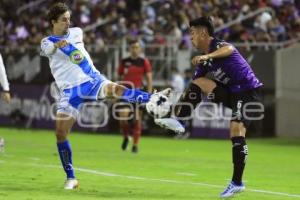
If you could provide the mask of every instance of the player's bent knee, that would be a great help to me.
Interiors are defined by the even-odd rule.
[[[117,84],[116,83],[115,90],[115,97],[121,97],[123,95],[124,91],[124,90],[127,88],[121,85]]]
[[[67,136],[75,121],[76,121],[75,118],[71,118],[67,120],[56,120],[56,127],[55,132],[58,143],[59,142],[65,141],[67,138]],[[59,114],[56,116],[63,117],[68,116],[64,114]]]
[[[55,132],[57,140],[58,141],[60,142],[61,140],[61,142],[66,140],[67,139],[67,135],[68,131],[63,129],[58,129],[60,128],[56,129],[56,132]]]
[[[130,115],[130,110],[128,109],[129,110],[124,110],[121,112],[119,112],[119,117],[124,120],[126,119],[127,121]]]
[[[125,89],[125,87],[121,85],[114,83],[110,83],[106,85],[104,89],[104,93],[106,97],[121,97]]]
[[[214,81],[204,77],[203,77],[193,80],[193,83],[200,87],[202,91],[206,94],[211,93],[216,86],[216,83]]]
[[[105,85],[103,89],[104,91],[105,96],[107,97],[111,97],[113,95],[114,85],[113,83],[108,83],[110,84]]]

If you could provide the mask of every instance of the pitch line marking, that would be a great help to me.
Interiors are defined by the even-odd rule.
[[[151,178],[132,176],[130,176],[112,173],[97,171],[99,170],[95,170],[84,168],[78,167],[74,167],[75,170],[92,174],[97,175],[113,177],[118,177],[136,180],[154,181],[159,182],[171,183],[178,184],[182,184],[186,185],[187,184],[191,185],[204,186],[214,188],[220,188],[224,189],[226,187],[220,185],[210,184],[198,182],[190,182],[174,180],[163,179]],[[281,192],[277,192],[265,190],[253,189],[248,189],[247,187],[246,191],[257,193],[261,193],[265,194],[283,196],[291,197],[300,198],[300,194],[292,194]],[[58,169],[59,168],[63,168],[59,165],[55,165],[39,164],[19,163],[15,162],[9,162],[21,165],[33,166],[47,168],[54,168]]]
[[[83,172],[85,172],[98,175],[103,175],[110,176],[121,177],[131,179],[143,180],[150,181],[154,181],[179,184],[184,184],[197,185],[209,187],[214,188],[220,188],[224,189],[225,187],[225,186],[210,184],[198,182],[189,182],[173,180],[163,179],[149,178],[143,177],[129,176],[117,174],[101,172],[102,171],[92,170],[78,167],[73,169]],[[262,193],[267,194],[284,196],[300,198],[300,195],[296,194],[291,194],[280,192],[276,192],[264,190],[252,189],[246,189],[246,191],[249,191],[257,193]]]
[[[3,157],[13,158],[15,156],[13,155],[4,153],[3,155],[2,153]]]
[[[29,160],[38,161],[42,160],[41,159],[37,157],[28,157]]]

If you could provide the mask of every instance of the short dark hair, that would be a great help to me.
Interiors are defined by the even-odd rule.
[[[211,17],[207,17],[203,16],[204,17],[201,17],[194,19],[189,22],[189,25],[190,27],[195,26],[193,27],[201,26],[206,28],[208,32],[209,35],[212,36],[214,35],[214,27]]]
[[[139,43],[139,40],[137,39],[129,39],[128,43],[130,47],[132,44]]]
[[[52,20],[58,20],[59,16],[60,16],[66,12],[70,10],[69,9],[68,6],[64,3],[60,3],[62,2],[58,3],[57,3],[51,6],[49,10],[47,15],[47,19],[52,27]]]

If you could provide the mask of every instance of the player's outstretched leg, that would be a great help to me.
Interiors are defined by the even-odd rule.
[[[121,99],[127,102],[136,103],[147,103],[150,99],[152,95],[153,94],[137,89],[131,89],[127,88],[124,86],[111,82],[111,83],[105,85],[103,89],[103,91],[104,95],[100,94],[99,93],[100,96],[109,97],[109,98],[112,97],[119,99]],[[166,96],[168,96],[171,90],[172,89],[168,88],[164,90],[159,92],[155,92],[158,94],[160,93]]]
[[[171,118],[167,118],[155,119],[155,123],[160,126],[171,130],[177,133],[181,134],[185,132],[185,129],[183,120],[188,118],[191,117],[192,112],[201,101],[201,95],[202,91],[200,87],[194,83],[191,83],[184,93],[182,95],[178,102],[175,106],[175,118],[169,117]]]
[[[191,116],[193,111],[202,100],[202,94],[206,95],[210,98],[216,103],[222,103],[227,105],[228,91],[222,87],[217,85],[214,81],[204,77],[199,78],[194,80],[189,86],[183,94],[178,102],[175,106],[175,117],[169,118],[155,119],[155,123],[164,128],[166,128],[175,131],[173,132],[181,133],[185,132],[184,120],[188,120]]]
[[[72,157],[72,150],[69,141],[67,140],[67,136],[69,132],[75,121],[75,119],[67,115],[60,113],[57,114],[56,125],[56,131],[57,145],[58,151],[62,165],[67,177],[64,188],[68,190],[77,188],[79,184],[75,177],[73,166]]]
[[[141,91],[143,90],[134,89],[130,89],[123,86],[112,82],[104,86],[103,90],[104,94],[105,97],[121,99],[127,102],[136,103],[144,103],[148,102],[151,96],[151,94],[147,92]]]

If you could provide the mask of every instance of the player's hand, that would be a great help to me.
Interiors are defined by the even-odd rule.
[[[202,63],[210,58],[208,55],[202,55],[198,56],[195,56],[192,60],[192,64],[195,65]]]
[[[1,96],[2,94],[2,97],[6,103],[10,103],[11,97],[9,92],[5,91],[6,92],[2,92]]]
[[[65,40],[61,40],[55,43],[54,44],[55,47],[57,48],[61,48],[67,45],[69,43]]]

